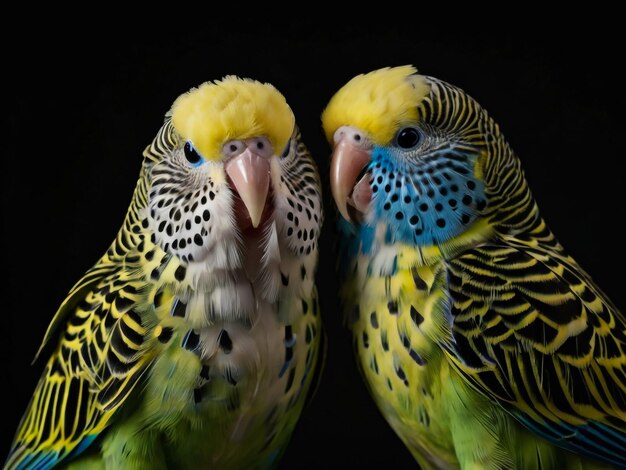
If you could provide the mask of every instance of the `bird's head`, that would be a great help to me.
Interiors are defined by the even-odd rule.
[[[396,241],[423,246],[440,245],[467,231],[486,216],[497,201],[489,199],[495,184],[494,173],[511,161],[508,148],[496,125],[478,103],[461,90],[435,78],[418,75],[411,65],[378,70],[354,77],[333,96],[322,115],[323,129],[333,149],[331,168],[331,187],[333,196],[342,218],[354,224],[372,227],[384,226],[386,242]]]
[[[228,77],[223,80],[204,84],[179,97],[172,106],[172,123],[183,143],[182,154],[188,167],[196,169],[206,163],[223,166],[229,184],[238,199],[236,215],[241,228],[258,227],[268,208],[267,200],[270,189],[270,160],[290,151],[288,145],[295,128],[295,118],[284,97],[271,85],[249,80]]]
[[[321,214],[318,177],[308,151],[301,142],[293,113],[282,94],[272,85],[229,75],[223,79],[205,83],[178,97],[173,104],[158,135],[144,153],[149,181],[146,224],[153,232],[153,240],[166,251],[179,257],[183,262],[208,261],[221,265],[235,263],[225,258],[242,258],[241,252],[232,257],[227,252],[236,249],[236,242],[247,236],[255,238],[255,244],[262,245],[275,231],[277,237],[282,238],[295,254],[307,254],[316,242]],[[302,236],[305,228],[308,237]]]

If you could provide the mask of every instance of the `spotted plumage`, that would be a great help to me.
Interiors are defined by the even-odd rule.
[[[49,468],[59,464],[86,468],[267,468],[276,465],[290,438],[319,364],[321,325],[314,279],[322,214],[319,178],[312,159],[303,143],[292,113],[282,95],[271,85],[229,76],[223,80],[204,84],[177,99],[152,144],[146,148],[140,177],[123,226],[107,252],[72,289],[50,325],[43,344],[54,348],[18,429],[4,468]]]
[[[558,242],[540,215],[525,178],[519,161],[490,115],[462,90],[435,78],[419,75],[409,66],[384,69],[356,77],[332,98],[323,114],[324,129],[334,148],[330,182],[339,211],[341,294],[360,370],[379,409],[422,468],[626,468],[626,318]]]

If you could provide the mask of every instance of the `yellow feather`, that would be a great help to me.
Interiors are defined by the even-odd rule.
[[[228,75],[225,79],[205,83],[180,96],[174,103],[171,110],[173,127],[186,140],[190,140],[204,158],[210,160],[217,160],[221,158],[223,145],[230,140],[237,140],[260,136],[265,136],[270,140],[275,152],[282,152],[292,134],[295,124],[295,118],[283,95],[270,84]]]
[[[336,129],[345,125],[354,126],[366,132],[375,144],[382,145],[388,144],[401,125],[418,120],[418,105],[430,92],[430,86],[422,76],[416,74],[417,70],[413,66],[407,65],[392,68],[388,67],[354,77],[333,96],[322,115],[322,122],[327,139],[331,142]]]

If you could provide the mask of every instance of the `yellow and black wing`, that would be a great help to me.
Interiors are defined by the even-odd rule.
[[[482,393],[501,404],[525,426],[552,443],[578,453],[620,466],[626,466],[626,322],[624,317],[571,258],[532,247],[508,245],[502,246],[487,245],[470,250],[449,262],[450,317],[453,339],[445,346],[455,367]]]
[[[9,469],[37,468],[44,469],[81,453],[98,437],[135,385],[151,359],[149,354],[144,354],[146,333],[144,322],[137,308],[142,300],[144,287],[139,279],[133,279],[129,272],[111,264],[99,264],[87,273],[72,290],[57,313],[48,330],[44,343],[49,342],[56,331],[60,336],[57,346],[47,364],[17,431],[5,467]]]

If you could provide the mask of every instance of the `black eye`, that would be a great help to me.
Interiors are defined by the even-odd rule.
[[[291,146],[291,141],[288,141],[288,142],[281,156],[281,158],[286,158],[289,154]]]
[[[187,160],[193,165],[198,165],[203,159],[201,155],[197,151],[190,142],[186,142],[184,146],[184,153]]]
[[[396,139],[397,145],[402,148],[409,149],[415,147],[419,142],[421,138],[420,134],[418,130],[414,128],[402,128],[398,133]]]

